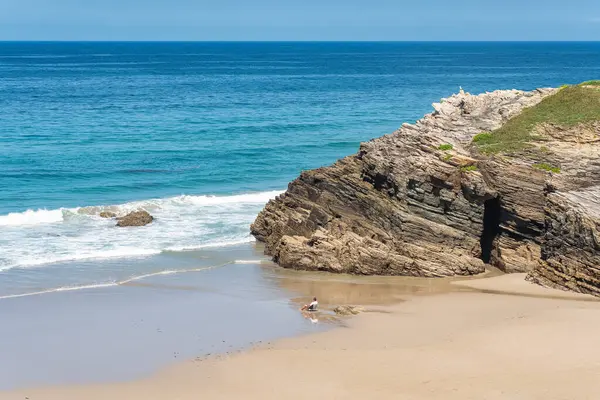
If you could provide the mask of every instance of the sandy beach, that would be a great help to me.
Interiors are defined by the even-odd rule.
[[[412,296],[406,301],[389,305],[370,305],[366,313],[345,320],[346,326],[319,333],[281,340],[235,354],[185,361],[145,379],[125,383],[39,388],[0,393],[0,399],[60,400],[145,399],[334,399],[596,399],[600,390],[600,348],[597,344],[600,330],[600,303],[595,298],[544,289],[523,282],[523,275],[515,274],[457,283],[464,291]]]

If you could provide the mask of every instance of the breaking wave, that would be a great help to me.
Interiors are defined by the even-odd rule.
[[[12,213],[0,216],[0,226],[22,226],[55,223],[63,221],[63,209],[55,210],[50,210],[40,209],[38,210],[30,210],[20,213]]]
[[[81,260],[126,257],[143,257],[158,254],[164,251],[182,251],[239,244],[254,241],[249,232],[249,226],[263,206],[271,199],[279,195],[281,191],[264,192],[224,196],[197,196],[185,195],[174,197],[131,202],[118,205],[105,205],[47,210],[43,209],[0,215],[0,224],[3,233],[0,239],[0,271],[13,268],[41,266],[45,264]],[[139,209],[146,210],[156,218],[150,226],[132,228],[116,228],[114,220],[99,217],[100,212],[107,211],[120,215]]]

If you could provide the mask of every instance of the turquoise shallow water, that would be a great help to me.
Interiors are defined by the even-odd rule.
[[[392,131],[406,121],[414,121],[431,110],[430,104],[458,90],[459,86],[474,93],[503,88],[529,89],[577,82],[600,77],[600,43],[0,43],[0,296],[63,285],[105,284],[127,276],[143,275],[148,269],[146,259],[181,252],[252,241],[247,228],[261,207],[302,170],[326,165],[357,150],[360,142]],[[121,212],[144,207],[158,218],[152,226],[121,231],[96,215],[105,208]],[[180,264],[169,257],[171,269]],[[66,279],[56,282],[57,270]]]

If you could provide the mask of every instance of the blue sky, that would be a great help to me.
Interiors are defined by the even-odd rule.
[[[600,40],[600,0],[410,0],[216,0],[0,0],[0,40]]]

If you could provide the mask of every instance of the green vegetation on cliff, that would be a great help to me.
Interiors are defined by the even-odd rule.
[[[539,163],[537,164],[533,164],[533,167],[537,169],[544,170],[549,172],[558,173],[561,171],[559,167],[556,167],[546,163]]]
[[[590,81],[584,82],[580,85],[587,86],[600,86],[600,80],[592,80]]]
[[[473,137],[472,141],[481,145],[485,145],[490,143],[493,139],[492,134],[488,132],[483,132],[479,134],[478,134]]]
[[[525,109],[521,114],[513,118],[500,128],[490,133],[482,133],[473,137],[473,143],[479,147],[482,152],[488,153],[512,152],[521,150],[527,147],[529,142],[540,138],[535,135],[535,128],[543,124],[566,128],[578,125],[600,120],[600,81],[590,81],[577,85],[564,87],[535,106]]]

